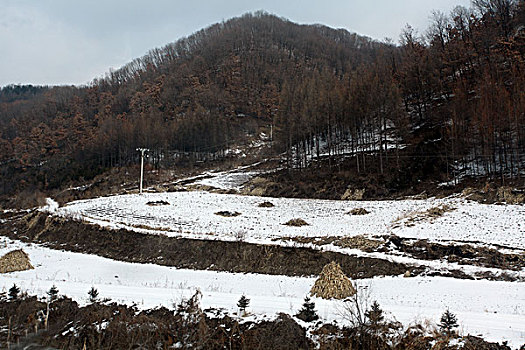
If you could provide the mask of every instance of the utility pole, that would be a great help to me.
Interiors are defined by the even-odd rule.
[[[143,178],[144,160],[144,154],[150,150],[146,148],[137,148],[136,150],[140,152],[141,152],[141,167],[140,178],[140,182],[139,193],[142,194],[143,188]]]

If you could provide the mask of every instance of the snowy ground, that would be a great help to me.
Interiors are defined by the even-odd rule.
[[[247,242],[267,243],[277,238],[300,236],[333,236],[378,235],[393,234],[403,237],[436,241],[471,241],[491,245],[496,244],[518,249],[525,250],[525,206],[507,205],[485,205],[459,198],[389,201],[338,201],[303,199],[273,198],[195,192],[182,192],[116,196],[73,202],[57,210],[58,215],[79,218],[105,226],[147,230],[152,233],[197,238],[225,240],[237,240],[240,232]],[[410,218],[423,216],[424,212],[431,208],[445,205],[456,208],[435,219],[424,218],[410,223]],[[292,218],[301,218],[310,225],[301,227],[282,225]],[[352,209],[361,207],[369,211],[369,215],[355,216],[345,214]],[[224,217],[214,214],[220,211],[239,212],[239,217]],[[170,204],[162,206],[148,206],[146,202],[163,200]],[[274,204],[274,208],[260,208],[257,204],[269,200]]]
[[[87,303],[87,291],[94,285],[102,297],[129,304],[136,303],[142,308],[149,308],[161,305],[170,307],[185,297],[190,297],[198,288],[202,293],[202,307],[224,308],[231,314],[237,311],[236,302],[243,293],[251,300],[249,311],[254,314],[253,318],[272,317],[276,312],[296,313],[314,282],[314,278],[304,278],[250,274],[236,274],[220,272],[184,270],[147,264],[136,264],[119,262],[95,256],[53,250],[35,245],[29,245],[1,238],[0,243],[0,255],[17,248],[24,248],[36,269],[0,275],[0,290],[6,290],[15,283],[28,292],[43,295],[54,283],[61,292],[82,303]],[[514,349],[525,343],[525,283],[458,280],[435,277],[418,277],[412,278],[390,277],[360,280],[359,285],[370,289],[370,300],[377,300],[389,316],[407,325],[412,322],[426,320],[436,322],[445,309],[449,309],[458,316],[463,334],[481,335],[489,341],[508,341]],[[325,321],[344,322],[341,302],[314,299],[320,315]]]

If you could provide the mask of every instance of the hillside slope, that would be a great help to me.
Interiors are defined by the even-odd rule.
[[[476,9],[457,8],[449,16],[435,15],[425,40],[417,36],[411,27],[406,27],[399,47],[318,25],[300,25],[262,12],[246,15],[213,25],[179,41],[154,50],[85,87],[6,87],[0,93],[0,197],[31,190],[49,191],[87,180],[110,169],[136,164],[138,160],[137,147],[150,148],[148,164],[155,169],[167,169],[233,157],[232,149],[256,140],[262,131],[267,141],[272,133],[271,147],[263,156],[284,154],[284,166],[289,169],[320,168],[324,178],[344,178],[343,182],[362,182],[374,178],[374,183],[401,191],[428,179],[436,181],[460,180],[466,176],[482,177],[523,186],[525,163],[525,101],[522,92],[525,86],[525,35],[521,25],[525,11],[523,2],[505,0],[506,8],[493,7],[491,1],[476,3]]]

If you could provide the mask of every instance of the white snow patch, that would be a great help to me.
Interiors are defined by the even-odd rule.
[[[513,205],[488,205],[457,198],[389,201],[345,201],[275,198],[194,192],[159,193],[115,196],[73,202],[55,211],[59,215],[69,217],[79,217],[91,222],[110,227],[122,227],[135,230],[138,225],[151,228],[150,233],[160,233],[173,236],[223,240],[235,240],[239,231],[245,232],[246,241],[260,243],[271,243],[273,239],[298,236],[326,236],[385,235],[394,234],[402,237],[435,241],[460,241],[475,242],[491,245],[496,244],[518,249],[525,249],[525,206]],[[415,214],[424,212],[431,208],[445,205],[456,208],[433,220],[421,220],[409,225],[406,219]],[[299,228],[282,225],[292,218],[301,218],[310,225]],[[349,210],[361,207],[369,211],[368,215],[355,216],[346,214]],[[149,207],[147,201],[165,200],[173,205]],[[214,214],[219,211],[240,212],[239,216],[226,218]],[[269,200],[276,205],[272,208],[260,208],[257,204]]]
[[[15,248],[23,248],[29,255],[35,269],[31,270],[0,275],[0,290],[6,290],[16,283],[23,290],[43,296],[54,283],[62,294],[68,295],[83,304],[87,303],[89,289],[94,286],[98,289],[100,297],[129,304],[137,303],[140,308],[150,308],[162,305],[169,307],[192,295],[198,288],[202,293],[202,307],[223,308],[231,313],[238,312],[236,302],[243,294],[252,300],[248,310],[255,317],[272,317],[276,312],[296,313],[314,282],[315,278],[186,270],[148,264],[125,263],[90,255],[52,250],[34,244],[30,245],[2,238],[0,255]],[[370,289],[370,300],[377,300],[383,309],[392,316],[406,325],[412,322],[428,319],[436,323],[446,308],[457,315],[463,334],[481,335],[489,341],[507,341],[515,349],[525,342],[525,283],[461,280],[438,277],[418,277],[412,278],[386,277],[361,280],[357,283]],[[319,314],[323,320],[345,323],[341,314],[342,306],[339,302],[313,298]]]

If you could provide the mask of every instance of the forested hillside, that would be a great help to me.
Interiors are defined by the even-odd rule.
[[[113,167],[129,165],[137,161],[136,147],[150,147],[152,165],[159,168],[173,167],[180,156],[191,157],[197,152],[216,158],[224,156],[227,149],[242,142],[246,135],[257,133],[261,125],[274,125],[273,154],[284,154],[287,167],[333,166],[342,155],[352,158],[353,170],[362,174],[375,173],[401,177],[403,169],[418,169],[418,176],[428,174],[451,178],[460,174],[519,178],[525,162],[525,26],[525,6],[522,0],[475,0],[472,9],[458,7],[449,15],[434,12],[428,32],[421,37],[409,27],[404,29],[400,46],[381,43],[348,32],[317,25],[300,25],[262,12],[250,14],[208,27],[188,37],[154,50],[87,86],[55,87],[7,86],[0,90],[0,195],[10,195],[25,189],[46,190],[63,187],[72,180],[87,179]]]

